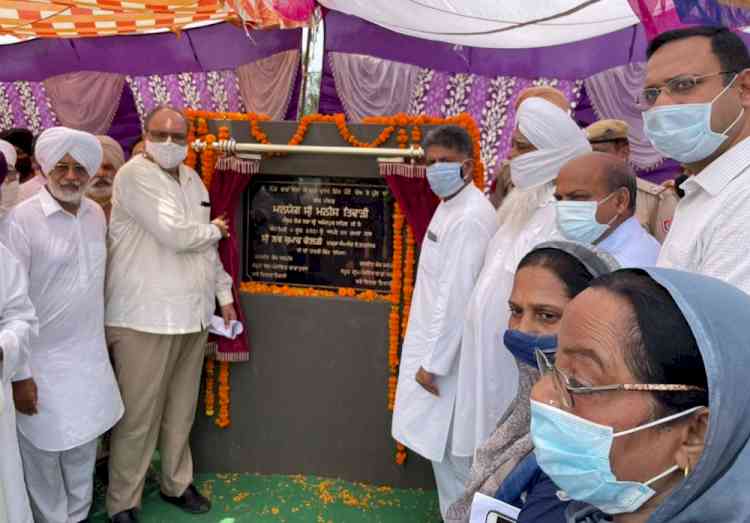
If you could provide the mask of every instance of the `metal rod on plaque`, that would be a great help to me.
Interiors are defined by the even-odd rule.
[[[415,159],[424,157],[424,150],[420,147],[413,147],[405,149],[395,148],[365,148],[346,146],[327,146],[293,145],[246,143],[238,143],[234,140],[221,140],[213,143],[213,147],[216,151],[234,154],[253,153],[319,154],[338,155],[389,157],[397,157]],[[203,150],[206,146],[205,142],[197,140],[190,145],[197,151]]]

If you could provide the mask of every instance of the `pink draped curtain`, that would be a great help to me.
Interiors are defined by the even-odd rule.
[[[633,63],[605,71],[588,78],[585,82],[585,86],[595,112],[599,119],[618,119],[626,121],[630,127],[629,138],[631,150],[631,163],[640,170],[646,171],[654,169],[662,163],[664,159],[653,147],[644,133],[642,115],[636,104],[636,98],[642,89],[645,76],[645,63]]]
[[[85,71],[54,76],[45,80],[44,84],[54,111],[62,125],[86,131],[95,134],[107,134],[118,107],[125,83],[125,77],[119,74]]]
[[[420,68],[409,64],[381,59],[366,55],[332,52],[328,55],[338,94],[349,120],[359,121],[368,116],[389,115],[408,111],[412,93],[419,79]]]
[[[250,356],[250,347],[248,341],[248,328],[241,304],[238,283],[241,270],[241,265],[234,218],[242,196],[253,175],[259,171],[259,160],[247,160],[225,157],[218,160],[209,191],[211,204],[211,219],[224,215],[229,218],[229,237],[220,241],[219,246],[219,255],[226,271],[233,277],[233,292],[235,307],[239,321],[245,326],[245,332],[234,340],[212,335],[209,340],[209,349],[215,347],[214,359],[221,361],[248,361]]]
[[[299,50],[291,50],[275,54],[266,58],[238,67],[236,71],[241,96],[248,111],[269,115],[272,119],[279,120],[283,119],[288,108],[300,63],[299,62]]]

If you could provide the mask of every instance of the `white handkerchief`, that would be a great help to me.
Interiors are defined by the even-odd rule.
[[[244,332],[244,328],[241,322],[236,320],[231,320],[229,327],[226,327],[223,318],[215,315],[211,318],[211,323],[209,327],[209,333],[231,339],[234,339]]]

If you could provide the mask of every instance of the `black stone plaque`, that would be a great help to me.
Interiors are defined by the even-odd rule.
[[[384,181],[341,178],[324,178],[281,176],[255,176],[246,194],[245,261],[244,280],[273,284],[330,288],[344,287],[386,293],[390,291],[392,264],[392,197]]]

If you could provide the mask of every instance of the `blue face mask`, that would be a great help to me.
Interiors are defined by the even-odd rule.
[[[503,341],[505,346],[513,355],[517,359],[535,368],[538,368],[535,355],[537,349],[541,350],[546,354],[554,354],[557,347],[557,336],[553,335],[543,335],[539,336],[525,333],[517,330],[507,329],[504,334]]]
[[[654,108],[643,113],[644,131],[655,149],[664,156],[675,160],[681,163],[692,163],[704,160],[713,154],[724,142],[729,137],[725,134],[740,121],[744,113],[744,107],[736,119],[723,133],[714,132],[711,127],[712,104],[725,93],[732,85],[737,77],[736,75],[730,84],[710,102],[706,103],[681,104]]]
[[[614,192],[599,202],[593,201],[556,201],[556,219],[558,228],[566,239],[579,242],[586,244],[592,244],[597,240],[606,232],[617,217],[616,215],[608,224],[601,224],[596,219],[596,214],[599,204],[606,202],[614,194]]]
[[[663,424],[688,415],[702,408],[698,407],[622,432],[614,433],[612,427],[597,424],[546,404],[531,399],[531,433],[539,466],[564,493],[568,498],[592,505],[608,514],[632,513],[636,511],[647,501],[654,496],[656,492],[648,486],[678,470],[677,465],[644,483],[629,481],[618,481],[612,471],[609,457],[614,438],[623,436]]]
[[[462,177],[462,162],[437,162],[428,166],[426,176],[431,189],[439,198],[444,199],[454,195],[467,184]]]

